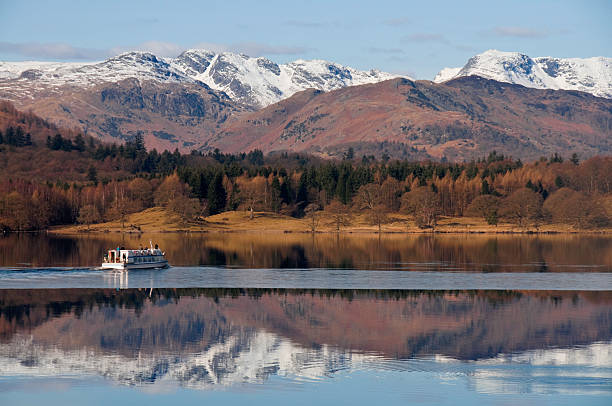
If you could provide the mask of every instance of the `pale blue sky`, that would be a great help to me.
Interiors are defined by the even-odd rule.
[[[492,48],[507,51],[520,51],[532,56],[578,57],[612,56],[612,1],[534,1],[514,0],[510,2],[482,1],[390,1],[381,0],[359,1],[263,1],[154,1],[81,1],[59,0],[48,1],[0,0],[0,60],[58,60],[63,61],[98,60],[123,51],[135,49],[150,50],[161,56],[174,56],[184,49],[195,47],[239,51],[253,56],[264,55],[277,62],[284,62],[300,58],[330,60],[362,69],[376,68],[390,72],[408,74],[417,78],[430,79],[444,66],[462,66],[470,56]]]

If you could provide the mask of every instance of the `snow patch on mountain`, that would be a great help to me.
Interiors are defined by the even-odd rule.
[[[441,83],[449,80],[457,76],[457,75],[461,70],[461,68],[450,68],[446,67],[448,68],[444,68],[434,77],[434,82],[439,83]]]
[[[495,50],[490,50],[470,58],[462,68],[444,68],[434,77],[434,82],[441,83],[458,77],[474,75],[503,82],[518,84],[531,88],[550,89],[576,90],[586,92],[601,97],[612,98],[612,58],[601,57],[585,58],[564,58],[542,57],[533,58],[517,52],[503,52]]]
[[[102,62],[90,63],[18,62],[0,62],[0,97],[11,99],[27,96],[33,98],[40,94],[58,91],[60,87],[70,86],[87,88],[105,82],[115,82],[129,78],[165,82],[202,83],[213,89],[225,92],[230,98],[256,108],[261,108],[291,96],[295,93],[310,88],[327,91],[349,86],[384,81],[398,76],[376,70],[362,71],[324,60],[300,60],[280,65],[264,57],[255,58],[246,55],[227,52],[219,53],[199,49],[187,50],[176,58],[162,58],[146,52],[128,52]]]

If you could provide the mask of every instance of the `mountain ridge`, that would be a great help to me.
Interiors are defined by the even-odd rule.
[[[73,63],[33,62],[0,62],[0,97],[18,103],[21,99],[36,98],[42,95],[59,95],[64,86],[85,89],[104,83],[132,78],[157,81],[163,83],[203,83],[215,90],[224,92],[236,102],[255,108],[261,108],[290,96],[299,91],[311,88],[327,91],[346,86],[377,82],[399,76],[375,70],[363,71],[325,60],[298,60],[284,64],[278,64],[264,57],[255,57],[227,52],[217,53],[200,49],[190,49],[175,58],[161,58],[149,52],[126,52],[101,62]]]
[[[545,65],[523,54],[492,51],[473,58],[463,68],[445,69],[437,77],[438,82],[416,81],[401,77],[381,80],[392,75],[375,71],[360,71],[322,60],[300,60],[280,65],[266,58],[252,58],[242,54],[216,53],[204,50],[189,50],[174,58],[161,58],[146,52],[125,53],[98,63],[0,63],[0,97],[13,101],[19,110],[32,112],[62,127],[74,129],[108,142],[124,141],[142,135],[148,148],[188,151],[193,149],[241,152],[256,149],[264,151],[304,151],[323,156],[340,156],[351,148],[359,154],[414,159],[468,159],[485,155],[493,149],[522,158],[536,159],[542,155],[577,152],[586,157],[601,153],[610,153],[610,99],[596,97],[579,90],[540,90],[536,87],[560,87],[546,74],[557,72],[560,78],[570,77],[567,65],[548,58]],[[581,83],[585,76],[574,75],[573,80]],[[499,74],[501,80],[484,78]]]
[[[565,155],[577,152],[585,156],[612,152],[611,136],[612,130],[612,101],[582,92],[537,89],[472,76],[462,77],[440,84],[427,81],[412,81],[405,79],[394,79],[380,83],[349,87],[325,93],[307,90],[261,110],[243,115],[230,121],[214,136],[203,143],[201,149],[205,151],[217,148],[226,152],[237,152],[260,148],[263,152],[283,151],[302,151],[324,156],[340,156],[352,147],[356,156],[371,155],[413,159],[433,158],[457,160],[477,158],[493,150],[517,157],[534,159],[557,152]]]
[[[464,66],[459,68],[444,68],[436,76],[433,81],[437,83],[441,83],[455,78],[474,75],[503,82],[518,84],[528,87],[542,89],[565,90],[577,90],[592,94],[599,97],[612,98],[612,58],[601,57],[583,58],[567,58],[539,57],[533,58],[518,52],[504,52],[496,50],[489,50],[470,58]]]

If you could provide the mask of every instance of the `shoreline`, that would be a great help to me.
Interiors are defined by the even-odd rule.
[[[381,225],[380,232],[377,225],[372,225],[362,213],[352,216],[351,225],[343,226],[338,231],[332,218],[323,211],[314,232],[311,228],[311,223],[306,219],[300,219],[274,213],[256,212],[253,219],[249,219],[249,213],[244,211],[225,212],[196,221],[186,222],[177,215],[159,207],[156,207],[128,215],[124,221],[114,221],[89,225],[72,225],[56,226],[46,230],[37,231],[58,235],[99,234],[117,233],[126,234],[159,233],[252,233],[275,234],[281,233],[310,234],[395,234],[418,235],[456,234],[527,235],[577,234],[590,235],[612,235],[612,228],[596,229],[576,229],[570,226],[561,224],[545,224],[539,227],[519,227],[513,224],[501,223],[497,226],[488,225],[483,219],[468,217],[442,217],[435,229],[421,229],[417,227],[411,217],[397,213],[389,214],[389,222]]]

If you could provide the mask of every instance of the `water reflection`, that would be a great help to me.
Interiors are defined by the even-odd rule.
[[[67,236],[16,234],[0,237],[0,267],[78,267],[99,265],[102,253],[110,247],[147,245],[151,239],[164,248],[171,263],[175,266],[209,265],[248,268],[342,268],[365,269],[447,270],[490,272],[504,271],[509,272],[612,272],[612,237],[599,235],[487,235],[469,234],[447,235],[406,235],[390,234],[379,237],[375,235],[337,235],[228,233],[194,234],[126,234],[111,233],[86,236]]]
[[[173,382],[184,387],[203,389],[246,384],[267,384],[272,376],[284,378],[286,386],[326,379],[339,373],[360,371],[427,372],[464,376],[473,390],[480,392],[556,392],[580,390],[589,394],[612,393],[612,292],[483,291],[404,291],[241,289],[132,289],[126,290],[70,289],[0,290],[0,376],[102,376],[120,384],[137,385]]]

